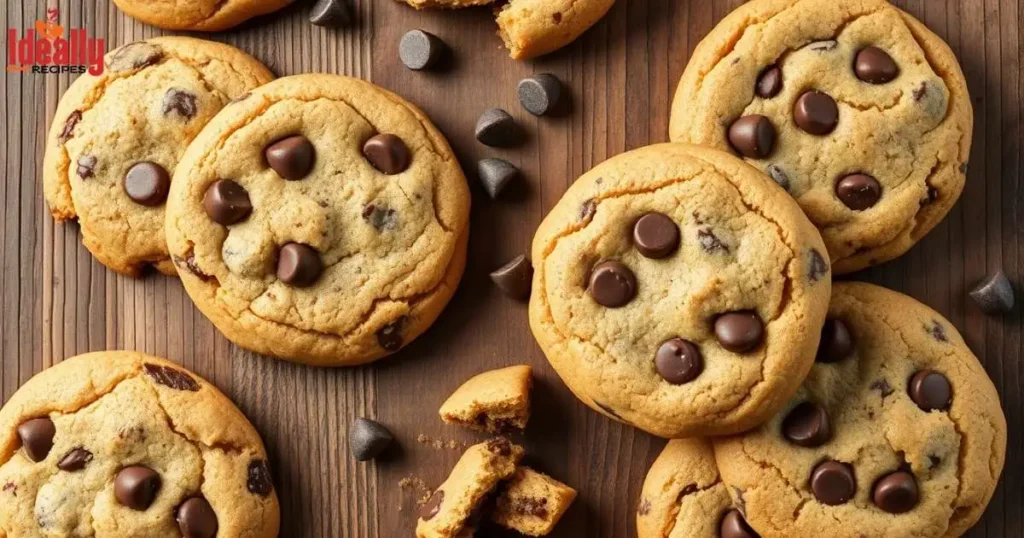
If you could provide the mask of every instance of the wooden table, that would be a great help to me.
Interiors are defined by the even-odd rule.
[[[574,179],[594,165],[622,151],[666,139],[670,97],[694,45],[740,0],[620,0],[609,16],[574,45],[532,64],[507,59],[488,9],[451,13],[419,13],[388,0],[358,0],[359,26],[338,32],[309,25],[306,2],[213,38],[233,43],[263,60],[279,75],[324,71],[365,77],[419,103],[450,138],[472,179],[477,158],[496,154],[522,167],[530,187],[517,199],[495,203],[471,178],[474,200],[469,264],[459,292],[433,329],[397,356],[368,367],[329,370],[300,367],[239,350],[227,342],[191,304],[177,280],[153,275],[138,281],[120,277],[100,266],[82,246],[76,225],[54,225],[43,202],[40,175],[45,131],[70,76],[3,73],[0,160],[5,178],[0,183],[0,293],[2,297],[0,390],[5,401],[32,374],[69,356],[92,350],[132,348],[168,357],[207,377],[232,398],[260,430],[271,453],[286,537],[412,537],[417,489],[399,482],[439,484],[460,454],[456,449],[436,448],[416,438],[471,441],[475,436],[441,424],[435,413],[440,403],[463,379],[486,369],[517,363],[533,364],[537,375],[536,411],[526,436],[530,462],[577,488],[582,494],[554,534],[561,537],[632,538],[637,499],[647,468],[665,442],[603,418],[576,401],[547,364],[529,332],[525,307],[499,295],[486,273],[528,247],[536,225]],[[1002,485],[972,536],[1024,537],[1024,454],[1021,359],[1024,355],[1020,311],[1005,318],[985,317],[967,297],[967,290],[990,271],[1002,266],[1016,283],[1024,282],[1024,158],[1021,153],[1024,88],[1024,3],[1019,0],[904,0],[896,2],[948,40],[962,61],[976,105],[975,139],[967,187],[959,204],[935,231],[903,258],[854,276],[914,295],[950,318],[984,363],[1000,391],[1010,424],[1009,451]],[[163,33],[125,17],[107,0],[10,0],[0,10],[0,28],[27,29],[55,6],[65,27],[84,27],[111,47]],[[514,96],[517,81],[534,72],[554,72],[570,85],[576,110],[565,118],[537,119],[524,112]],[[401,34],[420,27],[442,36],[456,52],[455,67],[446,74],[415,74],[400,65],[396,50]],[[373,417],[387,424],[399,438],[401,449],[375,464],[359,464],[348,455],[346,428],[355,416]],[[472,140],[475,118],[487,106],[501,106],[512,112],[531,134],[525,148],[510,151],[491,151]]]

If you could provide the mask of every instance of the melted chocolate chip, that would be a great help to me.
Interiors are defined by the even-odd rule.
[[[213,278],[212,276],[203,272],[196,261],[193,249],[190,247],[184,258],[180,256],[172,256],[176,266],[183,267],[202,281],[207,282]]]
[[[142,68],[155,64],[163,58],[164,54],[163,49],[158,45],[148,43],[144,41],[139,41],[123,46],[112,54],[107,61],[107,68],[113,72],[119,72]]]
[[[377,331],[378,344],[387,351],[392,352],[398,351],[403,344],[402,330],[407,318],[403,316],[397,320],[383,327]]]
[[[268,463],[265,459],[257,459],[250,462],[248,466],[247,477],[247,489],[252,493],[266,498],[273,491],[273,484]]]
[[[74,472],[83,469],[87,464],[93,460],[93,454],[89,451],[83,448],[75,448],[69,452],[59,461],[57,465],[60,470],[68,472]]]
[[[95,167],[98,161],[96,156],[90,155],[81,155],[77,161],[76,174],[82,179],[86,179],[94,176]]]
[[[937,320],[933,320],[931,326],[926,328],[927,332],[936,340],[942,342],[948,342],[948,338],[946,334],[945,329]]]
[[[164,94],[162,105],[162,111],[165,116],[175,113],[187,121],[193,118],[197,113],[197,97],[193,94],[183,90],[172,88]]]
[[[810,249],[809,253],[808,276],[810,280],[815,282],[820,280],[829,273],[830,268],[821,253],[814,249]]]
[[[871,389],[879,392],[880,396],[883,400],[892,394],[894,390],[886,379],[880,379],[873,382],[870,386]]]
[[[420,518],[424,521],[429,521],[439,513],[445,495],[443,490],[436,490],[431,496],[427,502],[420,508],[419,513]]]
[[[709,228],[705,228],[698,230],[697,235],[698,242],[703,250],[706,252],[711,253],[718,251],[726,253],[730,253],[730,248]]]
[[[147,375],[157,383],[176,390],[195,392],[199,391],[200,387],[199,383],[192,377],[188,374],[180,370],[169,367],[154,364],[146,363],[144,369]]]
[[[915,87],[912,93],[913,97],[916,102],[920,102],[928,93],[928,86],[927,82],[922,82],[919,86]]]
[[[380,232],[386,230],[394,229],[397,224],[397,214],[395,210],[382,206],[374,204],[370,204],[364,207],[362,214],[363,220],[372,226],[376,231]]]
[[[63,145],[74,136],[74,130],[77,125],[82,119],[82,112],[78,110],[74,110],[67,118],[60,134],[58,138],[59,143]]]
[[[594,199],[589,199],[584,202],[581,206],[579,216],[581,221],[586,221],[593,217],[596,212],[597,205]]]
[[[788,192],[791,187],[791,183],[787,174],[778,165],[772,164],[765,169],[772,179],[781,187]]]

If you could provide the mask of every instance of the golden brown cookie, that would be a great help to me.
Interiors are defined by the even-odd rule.
[[[490,433],[498,433],[513,428],[524,430],[530,417],[530,393],[532,386],[532,371],[529,366],[519,365],[481,373],[468,380],[455,391],[442,405],[439,411],[442,420],[450,424],[456,424]]]
[[[500,486],[501,490],[497,497],[494,511],[491,515],[491,520],[503,526],[528,536],[545,536],[551,532],[571,505],[577,494],[575,490],[551,477],[527,467],[519,467],[513,476]]]
[[[210,32],[228,29],[254,17],[273,12],[290,4],[295,0],[114,0],[118,7],[129,15],[151,25],[170,30],[206,31]]]

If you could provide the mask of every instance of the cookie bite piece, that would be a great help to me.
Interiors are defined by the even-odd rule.
[[[960,537],[980,518],[995,489],[1004,464],[1007,430],[999,396],[984,370],[952,325],[931,309],[906,296],[871,284],[836,282],[816,364],[798,393],[768,423],[743,435],[715,440],[715,454],[724,484],[749,523],[764,536],[901,537]]]
[[[532,369],[526,365],[519,365],[478,374],[461,385],[441,406],[439,413],[444,422],[494,434],[513,429],[524,430],[530,417],[530,393],[532,386]]]
[[[222,0],[177,0],[173,2],[156,2],[149,0],[114,0],[115,4],[127,14],[148,24],[170,30],[206,31],[211,32],[225,30],[254,17],[270,13],[291,4],[294,0],[231,0],[230,2]]]
[[[106,54],[104,71],[99,75],[84,74],[73,82],[59,102],[46,144],[43,168],[43,191],[51,213],[57,221],[77,220],[85,246],[101,264],[121,273],[137,277],[147,265],[169,275],[176,274],[165,241],[165,204],[174,172],[185,149],[206,125],[228,102],[273,79],[272,73],[257,60],[230,45],[183,37],[160,37],[128,44]]]
[[[628,152],[602,163],[576,181],[543,221],[534,238],[532,254],[535,271],[529,311],[532,332],[555,370],[579,399],[602,414],[665,438],[737,433],[768,420],[795,391],[813,363],[831,287],[828,258],[818,232],[790,197],[757,170],[725,152],[680,144],[660,144]]]
[[[527,467],[519,467],[511,478],[501,485],[494,511],[491,515],[491,520],[498,524],[528,536],[544,536],[550,533],[575,499],[577,493],[574,489],[544,474]]]

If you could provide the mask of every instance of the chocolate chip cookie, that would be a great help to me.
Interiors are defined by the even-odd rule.
[[[828,258],[819,234],[792,199],[757,170],[725,152],[681,144],[661,144],[625,153],[597,166],[576,181],[541,224],[532,244],[535,272],[530,305],[531,329],[548,359],[571,390],[584,402],[607,416],[664,437],[737,433],[767,420],[790,397],[812,365],[831,288]]]
[[[764,536],[905,537],[957,537],[978,521],[993,493],[1003,467],[1007,437],[1005,418],[994,385],[952,325],[931,309],[904,295],[869,284],[836,282],[816,364],[801,389],[774,418],[761,427],[743,435],[715,441],[715,455],[728,491],[751,525]]]
[[[182,536],[190,538],[277,537],[279,526],[279,508],[264,447],[256,431],[232,403],[211,384],[173,363],[139,353],[112,351],[84,355],[68,359],[39,374],[22,386],[0,411],[0,536],[25,538],[59,536]]]
[[[765,172],[790,193],[822,233],[837,275],[896,258],[911,248],[947,214],[963,190],[972,135],[973,112],[963,75],[949,47],[917,20],[882,0],[753,0],[726,17],[699,45],[681,79],[673,107],[670,131],[672,140],[729,149]]]
[[[116,5],[127,14],[148,24],[170,30],[208,31],[210,32],[228,29],[254,17],[273,12],[290,4],[295,0],[176,0],[172,2],[155,2],[151,0],[114,0]]]
[[[576,498],[577,492],[572,488],[549,476],[524,466],[517,468],[515,474],[500,486],[491,520],[506,528],[514,530],[527,536],[546,536],[551,532]]]
[[[445,139],[418,109],[397,96],[368,82],[335,75],[298,75],[269,83],[221,111],[189,148],[179,166],[168,198],[167,242],[186,289],[201,311],[233,342],[248,349],[307,364],[337,366],[368,362],[399,350],[430,326],[453,294],[464,267],[468,231],[469,191],[463,174]]]
[[[137,277],[148,264],[169,275],[176,274],[166,247],[164,228],[164,206],[173,173],[186,147],[217,112],[233,99],[274,78],[260,62],[235,48],[224,44],[183,37],[166,37],[131,43],[107,54],[104,72],[97,76],[84,74],[70,86],[59,103],[47,141],[43,168],[44,192],[51,212],[58,221],[78,219],[84,245],[101,263],[118,272]]]
[[[460,425],[473,429],[494,434],[513,429],[524,430],[530,417],[530,392],[532,388],[532,369],[526,365],[518,365],[481,373],[466,381],[442,404],[439,413],[444,423]]]

